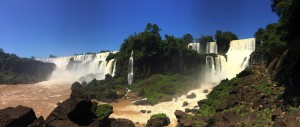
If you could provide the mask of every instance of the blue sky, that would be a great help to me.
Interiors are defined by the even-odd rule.
[[[147,23],[149,22],[158,24],[162,30],[161,35],[167,34],[179,37],[186,33],[192,34],[194,38],[199,38],[201,34],[208,35],[214,35],[216,30],[231,31],[237,34],[239,38],[246,38],[253,37],[254,33],[259,27],[263,27],[270,23],[277,22],[278,18],[276,14],[271,12],[271,0],[0,0],[0,46],[5,52],[14,53],[22,57],[48,57],[50,53],[59,56],[70,56],[76,53],[97,52],[101,50],[118,50],[123,40],[133,33],[143,31]]]

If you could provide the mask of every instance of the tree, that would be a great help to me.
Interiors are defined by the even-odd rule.
[[[299,25],[300,19],[300,12],[299,14],[300,6],[300,1],[298,0],[272,0],[272,11],[276,13],[279,17],[279,26],[276,30],[281,32],[281,40],[284,41],[291,42],[292,40],[295,36],[300,34],[300,23]]]
[[[198,40],[197,38],[197,42],[201,43],[200,44],[201,52],[205,52],[206,48],[207,42],[214,42],[213,37],[209,35],[201,35],[201,36]]]
[[[218,48],[218,52],[223,54],[227,52],[229,48],[230,42],[232,40],[236,40],[238,39],[237,35],[236,35],[233,33],[229,31],[225,32],[220,31],[222,30],[217,30],[215,34],[216,44],[217,42]]]
[[[184,34],[182,38],[185,44],[186,43],[189,44],[187,43],[192,43],[194,39],[192,35],[190,34]]]
[[[159,34],[159,33],[161,30],[157,24],[155,24],[147,23],[145,30],[145,32],[149,32],[157,34]]]
[[[214,40],[212,36],[208,35],[201,35],[201,36],[198,40],[198,42],[202,44],[206,44],[208,42],[213,42]]]

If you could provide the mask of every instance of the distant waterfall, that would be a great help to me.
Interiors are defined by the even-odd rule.
[[[199,54],[201,50],[200,47],[201,49],[200,44],[201,43],[189,43],[188,46],[189,50],[190,49],[196,50]]]
[[[206,56],[206,66],[208,73],[213,73],[214,74],[216,69],[215,68],[214,58],[211,56]]]
[[[131,53],[131,57],[129,58],[128,71],[128,84],[131,85],[133,81],[133,74],[134,76],[133,69],[133,50]]]
[[[116,64],[117,60],[115,60],[113,68],[112,77],[116,76],[115,75],[116,68]]]
[[[208,42],[206,46],[206,53],[209,54],[213,53],[216,54],[218,53],[218,50],[216,42]]]
[[[230,79],[234,77],[248,66],[249,66],[250,57],[251,53],[255,50],[255,38],[248,38],[250,39],[235,40],[231,41],[230,44],[229,49],[226,54],[227,59],[222,55],[218,55],[214,57],[212,56],[207,56],[206,59],[206,68],[208,69],[206,78],[210,78],[210,80],[208,81],[218,82],[222,80],[223,79],[228,78]],[[217,51],[217,46],[215,42],[209,42],[207,45],[207,53],[216,53]]]
[[[107,56],[111,53],[115,54],[118,51],[113,51],[115,52],[106,52],[94,54],[85,54],[73,56],[64,57],[52,58],[36,59],[41,61],[46,62],[54,63],[57,66],[56,71],[59,71],[59,75],[61,73],[66,73],[66,75],[71,77],[74,79],[78,79],[83,76],[89,75],[90,74],[94,74],[96,79],[100,80],[104,79],[106,74],[114,75],[115,63],[116,59],[112,59],[108,61],[106,61]],[[66,70],[69,63],[71,59],[75,62],[72,66],[71,64],[71,70],[67,71]]]

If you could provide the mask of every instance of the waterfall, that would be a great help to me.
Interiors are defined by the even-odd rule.
[[[112,75],[113,70],[113,66],[115,59],[111,59],[108,63],[106,67],[105,73],[108,74]]]
[[[128,71],[128,84],[131,85],[133,81],[133,50],[131,53],[131,57],[129,58]]]
[[[206,77],[211,79],[207,81],[219,82],[223,79],[228,78],[230,79],[234,77],[248,66],[249,66],[250,57],[251,53],[255,50],[255,38],[248,38],[250,39],[232,40],[230,43],[229,49],[226,54],[227,59],[222,55],[218,55],[214,57],[212,56],[207,56],[206,59],[206,65],[208,70],[207,74],[210,76]],[[217,47],[215,42],[209,42],[207,45],[207,53],[216,53],[217,51]]]
[[[216,42],[208,42],[206,46],[206,53],[209,54],[213,53],[216,54],[218,53],[218,50]]]
[[[214,58],[211,56],[206,56],[206,67],[209,72],[209,73],[214,74],[215,72],[215,67]]]
[[[63,76],[68,76],[73,78],[75,80],[79,79],[80,77],[85,76],[90,74],[94,74],[96,79],[100,80],[104,79],[106,74],[115,75],[113,74],[115,67],[115,59],[112,59],[108,61],[106,61],[106,59],[110,53],[114,54],[118,52],[116,51],[113,52],[107,52],[92,54],[83,54],[74,56],[60,57],[56,58],[52,58],[36,59],[44,62],[48,62],[53,63],[57,66],[56,71],[59,71],[59,73],[65,73],[67,74]],[[73,59],[75,63],[72,65],[70,65],[72,69],[68,71],[66,71],[70,59]]]
[[[113,67],[112,77],[116,76],[115,75],[116,67],[117,60],[115,60]]]
[[[199,54],[201,50],[200,47],[200,43],[189,43],[188,46],[189,49],[196,50]]]

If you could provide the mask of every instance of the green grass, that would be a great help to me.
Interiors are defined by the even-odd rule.
[[[192,78],[178,74],[170,75],[155,74],[144,80],[137,81],[137,82],[130,86],[129,87],[132,91],[138,93],[140,97],[141,96],[147,99],[150,103],[155,104],[159,102],[171,100],[173,98],[179,95],[183,94],[189,90],[193,89],[193,88],[197,87],[198,84],[192,80]]]
[[[229,93],[237,82],[241,79],[238,78],[234,78],[230,80],[225,80],[221,81],[221,83],[215,87],[214,88],[207,96],[207,99],[202,100],[198,101],[198,104],[200,108],[200,115],[207,116],[211,115],[211,114],[215,113],[216,107],[229,96]]]
[[[107,104],[101,104],[103,105],[98,105],[96,110],[96,114],[99,119],[101,120],[109,116],[113,111],[113,107]]]

